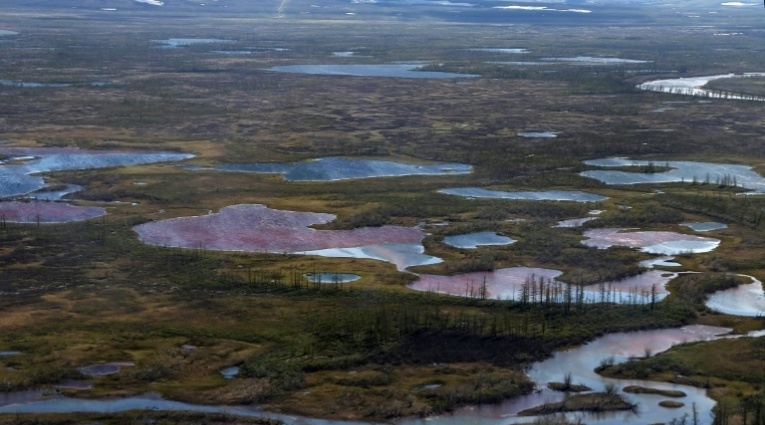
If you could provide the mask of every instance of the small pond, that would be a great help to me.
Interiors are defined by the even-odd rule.
[[[94,388],[91,384],[85,381],[79,380],[68,380],[53,386],[58,389],[79,390],[88,390]]]
[[[470,249],[474,249],[479,246],[498,245],[507,245],[516,242],[514,239],[499,235],[494,232],[485,231],[466,234],[448,236],[444,237],[442,241],[443,243],[457,248]]]
[[[9,87],[30,88],[56,87],[60,88],[63,87],[69,87],[74,84],[68,83],[42,83],[36,82],[16,81],[4,80],[0,79],[0,85]]]
[[[417,175],[438,175],[467,174],[472,171],[472,166],[465,164],[451,163],[429,164],[409,164],[392,161],[376,160],[350,159],[341,157],[326,157],[313,160],[293,163],[264,163],[242,164],[228,164],[208,168],[192,166],[186,166],[185,168],[195,170],[207,170],[211,169],[221,171],[283,174],[285,180],[292,181],[329,181],[359,178],[386,177]]]
[[[347,283],[356,281],[362,278],[359,275],[350,273],[317,272],[319,273],[305,273],[303,276],[312,283],[316,283],[320,284],[324,283],[333,284]]]
[[[42,201],[10,201],[6,202],[0,202],[0,216],[5,222],[24,223],[62,223],[80,221],[102,216],[106,214],[105,209],[100,207],[76,206],[58,202]]]
[[[444,72],[424,71],[416,71],[422,65],[410,64],[372,64],[368,65],[293,65],[279,66],[268,69],[270,71],[292,73],[318,75],[352,76],[365,77],[381,77],[404,78],[437,79],[462,78],[474,78],[479,76],[474,74],[461,74]]]
[[[227,367],[221,370],[220,373],[225,379],[233,379],[237,377],[240,371],[240,367],[238,366],[230,366],[232,367]]]
[[[740,187],[751,190],[755,193],[765,193],[765,180],[750,167],[745,165],[717,163],[709,163],[689,161],[648,161],[636,160],[620,157],[612,157],[583,161],[587,165],[601,167],[612,167],[647,166],[651,164],[662,167],[667,166],[672,169],[668,171],[651,173],[635,172],[616,170],[590,170],[579,173],[580,175],[598,180],[607,184],[618,185],[626,185],[648,183],[692,182],[718,184],[726,181],[729,186],[735,184]]]
[[[492,53],[515,54],[525,54],[530,52],[524,48],[471,48],[470,51],[481,52]]]
[[[217,51],[212,51],[209,53],[228,55],[248,55],[253,54],[264,53],[267,51],[260,51],[240,50],[215,50]]]
[[[527,61],[491,61],[493,62],[486,62],[490,64],[502,65],[506,65],[527,66],[553,65],[555,63],[549,62]]]
[[[7,36],[18,35],[18,32],[11,31],[7,30],[4,30],[0,29],[0,37],[5,36]]]
[[[553,9],[546,6],[524,6],[515,5],[511,6],[494,6],[493,9],[514,10],[512,11],[519,10],[533,12],[560,12],[581,13],[588,14],[592,12],[591,10],[583,9]]]
[[[170,38],[172,39],[158,40],[151,40],[155,43],[163,44],[165,48],[175,48],[179,47],[195,45],[200,44],[216,44],[229,43],[233,40],[215,39],[187,38]]]
[[[565,62],[585,64],[611,65],[612,64],[639,64],[650,63],[650,61],[637,60],[607,57],[576,56],[578,57],[559,57],[541,58],[541,60],[546,61]]]
[[[23,353],[20,351],[12,350],[8,350],[6,351],[0,351],[0,357],[11,356],[19,355]]]
[[[608,199],[608,197],[579,191],[565,191],[561,190],[541,191],[513,191],[515,192],[492,190],[474,187],[443,189],[438,191],[441,193],[472,198],[492,198],[522,200],[559,201],[590,202],[599,202]]]
[[[131,367],[136,365],[132,362],[111,362],[109,363],[105,363],[86,366],[77,368],[79,372],[83,375],[91,377],[108,375],[118,373],[122,367]]]
[[[418,390],[422,390],[435,389],[439,388],[443,386],[442,384],[425,384],[427,385],[422,385],[415,388],[413,389]]]
[[[556,138],[558,133],[554,132],[522,132],[517,134],[519,136],[527,138]]]
[[[688,223],[681,223],[681,225],[686,226],[697,232],[704,232],[728,228],[727,224],[716,222],[690,222]]]
[[[563,228],[567,228],[578,227],[582,226],[586,222],[595,220],[599,217],[585,217],[583,218],[578,218],[559,221],[554,227]]]
[[[633,248],[638,248],[643,252],[666,255],[677,255],[687,253],[700,253],[712,251],[720,244],[720,240],[716,239],[665,231],[624,231],[628,229],[610,228],[586,230],[584,236],[590,238],[581,242],[585,245],[603,249],[613,246],[623,246]]]
[[[42,83],[38,82],[16,81],[4,80],[0,79],[0,85],[9,87],[28,88],[59,88],[77,86],[82,86],[101,87],[118,84],[118,83],[107,81],[99,81],[87,83]]]

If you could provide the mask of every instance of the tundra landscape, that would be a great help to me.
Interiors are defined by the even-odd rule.
[[[765,425],[765,131],[765,12],[760,4],[699,1],[645,1],[217,0],[0,0],[0,424],[400,424],[668,424]]]

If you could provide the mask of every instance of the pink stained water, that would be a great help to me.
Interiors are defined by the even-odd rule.
[[[758,317],[765,316],[765,293],[762,282],[751,276],[739,275],[740,276],[750,278],[753,282],[749,284],[745,284],[725,290],[716,292],[710,295],[705,303],[707,307],[713,310],[727,314],[743,316]]]
[[[581,242],[585,245],[600,248],[607,248],[614,245],[636,248],[644,248],[658,245],[669,242],[682,242],[718,243],[719,239],[709,238],[666,231],[642,231],[624,232],[628,229],[612,228],[604,228],[602,229],[592,229],[584,232],[584,236],[590,238]]]
[[[669,281],[677,277],[676,273],[654,270],[650,271],[616,281],[604,283],[604,287],[610,290],[624,294],[635,293],[639,294],[651,291],[655,285],[657,295],[665,295],[669,293],[665,287]],[[597,291],[600,285],[590,285],[585,287],[585,291]]]
[[[515,299],[519,298],[523,284],[530,278],[551,280],[562,274],[562,272],[550,269],[523,267],[499,269],[491,272],[476,272],[452,276],[430,275],[420,275],[420,279],[409,285],[409,288],[419,291],[427,291],[460,296],[477,297],[485,281],[487,293],[486,298]]]
[[[0,202],[0,218],[4,218],[5,222],[32,223],[61,223],[85,220],[105,215],[106,213],[104,209],[99,207],[87,207],[75,206],[63,203],[55,202],[36,201],[28,202],[11,201],[9,202]]]
[[[420,275],[420,279],[407,287],[419,291],[441,293],[466,297],[478,297],[485,280],[488,298],[513,299],[519,299],[523,285],[529,278],[533,277],[538,281],[541,277],[546,281],[556,279],[562,272],[550,269],[522,267],[515,267],[486,272],[477,272],[451,276],[433,275]],[[657,296],[661,299],[669,293],[665,287],[670,280],[676,277],[675,273],[652,270],[641,274],[620,280],[585,286],[583,295],[585,303],[598,302],[606,302],[627,303],[636,296],[639,298],[650,293],[655,285]]]
[[[394,226],[368,227],[349,230],[314,230],[307,226],[329,222],[336,217],[331,214],[275,210],[259,204],[241,204],[222,208],[219,213],[200,216],[175,218],[142,224],[134,228],[143,242],[155,245],[235,251],[268,252],[299,252],[335,248],[348,248],[375,244],[398,243],[419,243],[425,234],[414,228],[407,228]]]

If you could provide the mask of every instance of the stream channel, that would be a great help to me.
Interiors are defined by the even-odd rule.
[[[641,356],[648,350],[654,353],[662,352],[678,344],[725,338],[730,329],[697,325],[680,328],[609,334],[580,347],[556,353],[553,357],[533,364],[528,373],[539,388],[533,393],[497,404],[466,406],[451,414],[421,418],[406,418],[398,421],[396,425],[455,425],[459,424],[496,425],[533,421],[533,417],[522,417],[515,415],[521,410],[544,403],[562,399],[563,394],[546,389],[546,382],[562,381],[564,374],[571,373],[573,383],[586,385],[599,392],[606,384],[614,383],[621,387],[633,385],[682,391],[688,395],[680,400],[686,405],[678,410],[659,407],[657,403],[665,397],[648,394],[623,394],[628,401],[638,404],[635,411],[594,414],[571,413],[572,419],[582,415],[585,423],[611,425],[628,423],[645,424],[668,421],[691,412],[692,406],[696,406],[703,424],[711,423],[714,401],[707,397],[704,389],[681,385],[633,380],[620,380],[601,377],[592,370],[604,359],[612,358],[616,364]],[[20,393],[13,393],[0,396],[0,413],[63,413],[86,412],[108,413],[139,409],[150,410],[207,412],[277,419],[291,425],[332,425],[357,424],[353,422],[310,418],[265,411],[245,406],[217,406],[195,405],[162,399],[159,395],[152,393],[124,398],[87,400],[66,397],[60,394],[45,395],[42,391],[27,391]],[[748,336],[763,336],[765,331],[756,331]]]

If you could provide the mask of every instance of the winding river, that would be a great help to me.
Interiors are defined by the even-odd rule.
[[[545,389],[546,383],[561,380],[566,373],[571,373],[574,383],[587,385],[597,392],[610,382],[619,385],[639,385],[653,388],[681,390],[688,395],[681,399],[685,407],[677,409],[668,409],[657,406],[662,396],[642,394],[624,394],[625,398],[638,405],[635,412],[620,412],[584,416],[585,423],[611,425],[629,423],[644,424],[668,421],[691,411],[693,404],[698,409],[700,418],[708,421],[714,401],[707,397],[704,390],[681,385],[632,380],[618,380],[601,377],[592,371],[603,359],[612,357],[616,364],[644,354],[647,349],[656,354],[679,344],[724,338],[729,329],[716,327],[694,325],[681,328],[610,334],[577,348],[557,353],[549,359],[534,364],[528,374],[536,383],[539,389],[531,394],[498,404],[463,407],[452,414],[422,418],[407,418],[397,421],[397,425],[500,425],[533,421],[532,417],[520,417],[516,414],[525,408],[560,399],[564,395]],[[110,413],[137,409],[218,413],[277,419],[291,425],[350,425],[354,422],[310,418],[265,411],[249,406],[218,406],[196,405],[162,399],[159,395],[152,393],[132,397],[90,400],[69,398],[59,394],[45,395],[41,390],[0,396],[0,413],[63,413],[86,412]],[[764,332],[758,331],[750,336],[761,336]],[[574,417],[582,414],[570,414]]]

